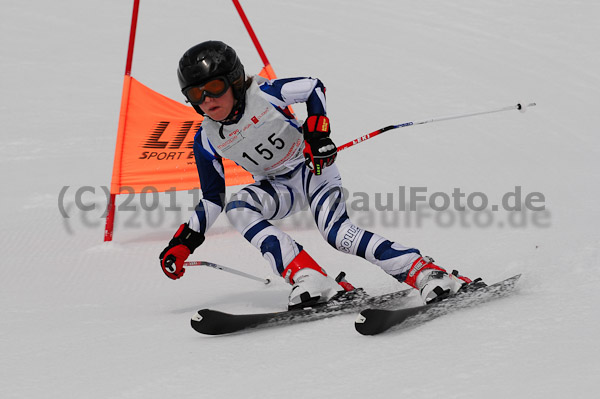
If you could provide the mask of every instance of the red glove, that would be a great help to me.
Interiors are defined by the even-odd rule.
[[[184,275],[185,270],[183,266],[185,261],[192,252],[204,242],[204,235],[189,228],[188,224],[182,224],[169,243],[169,245],[163,250],[159,256],[163,272],[170,278],[174,280],[179,278]]]
[[[324,167],[329,166],[334,163],[337,155],[337,148],[331,139],[329,138],[330,134],[329,120],[327,116],[321,115],[310,115],[303,125],[303,129],[305,142],[304,155],[306,164],[315,175],[320,175]]]

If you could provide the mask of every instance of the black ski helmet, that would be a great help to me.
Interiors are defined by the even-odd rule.
[[[217,77],[222,77],[226,79],[233,91],[234,98],[239,101],[245,96],[245,75],[244,68],[234,49],[220,41],[206,41],[192,47],[184,53],[179,62],[177,74],[181,90],[185,94],[185,90],[191,86],[201,85]],[[191,104],[199,114],[204,115],[199,106],[195,104]]]

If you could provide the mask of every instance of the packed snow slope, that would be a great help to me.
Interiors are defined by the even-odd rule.
[[[386,125],[459,113],[482,111],[534,100],[538,105],[523,114],[513,111],[394,130],[340,153],[338,164],[342,171],[353,221],[391,239],[417,247],[444,266],[491,282],[523,272],[518,292],[511,297],[438,319],[417,328],[367,338],[354,332],[354,314],[306,324],[214,338],[199,335],[189,327],[189,319],[198,309],[208,307],[237,313],[283,310],[289,288],[279,278],[270,287],[213,269],[190,268],[180,281],[169,281],[159,269],[158,255],[194,204],[194,194],[179,192],[175,198],[182,211],[166,210],[172,198],[161,195],[157,204],[138,195],[128,204],[136,209],[118,212],[113,243],[102,243],[106,199],[101,187],[110,185],[132,1],[35,1],[3,0],[1,8],[0,111],[3,126],[0,159],[2,181],[0,299],[0,398],[248,398],[367,397],[531,398],[594,397],[600,372],[599,249],[600,55],[598,51],[600,4],[593,0],[320,1],[247,0],[242,3],[278,76],[314,76],[326,83],[334,139],[339,145]],[[231,2],[142,0],[132,76],[161,93],[182,102],[175,73],[178,58],[190,46],[208,39],[220,39],[235,47],[250,73],[263,66]],[[280,224],[332,274],[345,270],[350,280],[375,295],[403,287],[366,261],[342,255],[324,243],[306,213]],[[263,258],[221,218],[191,260],[210,260],[261,276],[271,276]],[[518,190],[536,209],[490,211],[506,193],[513,207]],[[436,200],[433,208],[419,201],[417,211],[399,211],[411,191]],[[437,210],[459,188],[466,210]],[[487,209],[477,212],[484,194],[490,200]]]

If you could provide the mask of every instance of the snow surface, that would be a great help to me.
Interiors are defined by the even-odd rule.
[[[440,264],[492,282],[523,272],[517,295],[438,319],[418,328],[363,338],[353,330],[354,314],[300,325],[221,337],[202,337],[188,326],[194,311],[207,307],[240,313],[284,309],[288,288],[279,280],[268,286],[212,269],[190,268],[180,281],[167,280],[160,270],[157,256],[189,211],[165,212],[171,198],[161,196],[158,210],[143,212],[139,195],[132,203],[138,210],[118,213],[114,243],[102,243],[106,199],[101,187],[110,185],[132,2],[112,0],[99,2],[2,0],[0,25],[2,142],[0,156],[2,182],[0,298],[0,398],[295,398],[322,397],[575,398],[594,397],[600,372],[599,216],[600,76],[600,3],[593,0],[320,1],[243,0],[247,13],[279,77],[312,75],[325,81],[335,140],[340,144],[389,124],[535,101],[538,105],[523,114],[513,111],[395,130],[340,153],[339,162],[349,193],[397,193],[398,187],[427,187],[428,193],[482,192],[493,202],[519,185],[525,193],[543,193],[545,212],[493,213],[494,223],[474,225],[475,212],[432,212],[420,223],[391,223],[381,217],[405,213],[368,211],[351,214],[357,223],[404,244],[417,246]],[[205,39],[221,39],[236,48],[248,71],[258,71],[262,64],[231,2],[142,0],[132,76],[161,93],[181,101],[175,74],[178,59],[186,49]],[[324,242],[304,216],[281,224],[333,274],[345,269],[350,280],[373,294],[389,292],[402,286],[364,261],[339,254]],[[209,260],[262,276],[270,275],[263,258],[233,230],[223,216],[193,258]],[[84,212],[75,205],[77,188],[95,188],[83,195],[83,204],[97,206]],[[193,205],[193,195],[181,191],[176,198],[183,209]],[[61,216],[59,204],[70,217]]]

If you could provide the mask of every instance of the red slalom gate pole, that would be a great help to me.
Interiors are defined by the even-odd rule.
[[[255,46],[264,65],[265,66],[271,65],[270,64],[264,51],[251,25],[241,5],[238,0],[232,0],[235,7],[242,20],[243,23],[247,30],[252,41]]]
[[[140,0],[134,0],[128,48],[125,71],[125,76],[131,76],[132,63],[134,48]],[[104,235],[104,242],[112,241],[114,227],[115,209],[116,193],[111,192],[107,206],[106,221]],[[123,118],[127,119],[127,112],[124,113]],[[128,96],[124,101],[129,101]]]
[[[134,4],[133,8],[131,25],[128,49],[127,59],[126,64],[125,75],[130,75],[131,71],[133,55],[137,25],[139,6],[140,0],[134,0]]]

